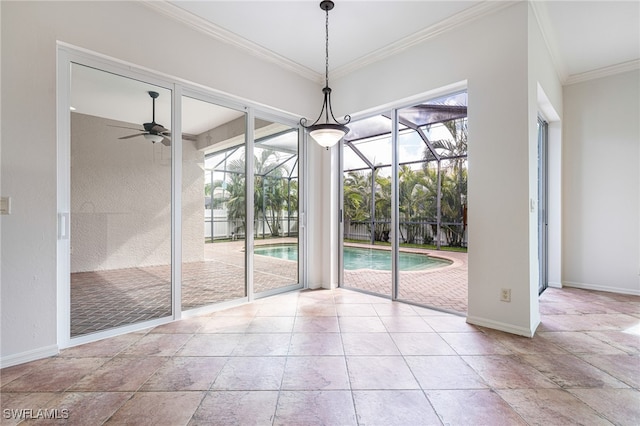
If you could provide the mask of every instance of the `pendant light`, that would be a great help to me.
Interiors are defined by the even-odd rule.
[[[344,123],[338,122],[333,113],[331,105],[331,89],[328,83],[329,58],[328,35],[329,10],[334,9],[334,2],[330,0],[324,0],[320,2],[320,8],[326,12],[326,21],[325,26],[326,32],[325,45],[326,49],[325,64],[325,86],[322,90],[324,95],[324,100],[320,114],[315,122],[308,126],[306,125],[307,119],[302,117],[300,124],[309,131],[310,136],[320,145],[328,149],[330,147],[334,145],[348,133],[350,129],[345,125],[350,122],[351,118],[348,114],[344,118]],[[319,123],[324,114],[325,123]],[[332,119],[333,123],[329,121]]]

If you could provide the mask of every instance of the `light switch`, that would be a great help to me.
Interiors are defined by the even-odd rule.
[[[2,215],[6,215],[11,214],[11,197],[0,197],[0,214]]]

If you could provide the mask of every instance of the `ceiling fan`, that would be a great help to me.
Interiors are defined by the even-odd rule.
[[[152,121],[148,123],[143,123],[144,130],[122,127],[127,129],[137,130],[142,132],[118,138],[121,140],[133,138],[135,137],[142,136],[153,143],[160,142],[166,146],[171,146],[171,135],[170,131],[160,124],[155,122],[155,100],[159,97],[159,93],[154,91],[147,92],[152,99]],[[183,134],[183,139],[190,140],[197,140],[194,135]],[[120,127],[119,125],[114,127]]]

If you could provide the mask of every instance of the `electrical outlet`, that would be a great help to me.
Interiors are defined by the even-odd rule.
[[[510,302],[511,300],[511,289],[507,289],[503,288],[501,290],[500,296],[500,300],[504,302]]]

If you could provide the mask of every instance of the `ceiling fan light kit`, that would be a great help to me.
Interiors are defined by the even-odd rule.
[[[144,138],[154,143],[160,142],[166,146],[170,146],[171,142],[170,133],[165,127],[155,122],[155,100],[159,97],[159,93],[154,91],[147,92],[152,99],[152,121],[149,123],[143,123],[144,132],[141,133],[125,136],[118,139],[127,139],[139,136],[144,136]]]
[[[142,135],[146,138],[145,139],[149,140],[153,143],[161,142],[164,138],[163,136],[156,134],[146,133]]]
[[[328,148],[334,145],[348,133],[350,129],[345,125],[350,122],[351,118],[349,115],[345,115],[341,124],[334,116],[331,105],[331,89],[329,86],[328,69],[329,71],[328,22],[328,12],[334,8],[334,2],[330,0],[324,0],[320,2],[320,8],[325,11],[326,15],[325,26],[326,35],[325,40],[325,86],[322,90],[324,95],[323,105],[317,120],[310,125],[306,125],[307,119],[302,117],[299,124],[309,131],[310,136],[322,147]],[[319,123],[323,116],[324,114],[324,123]]]

